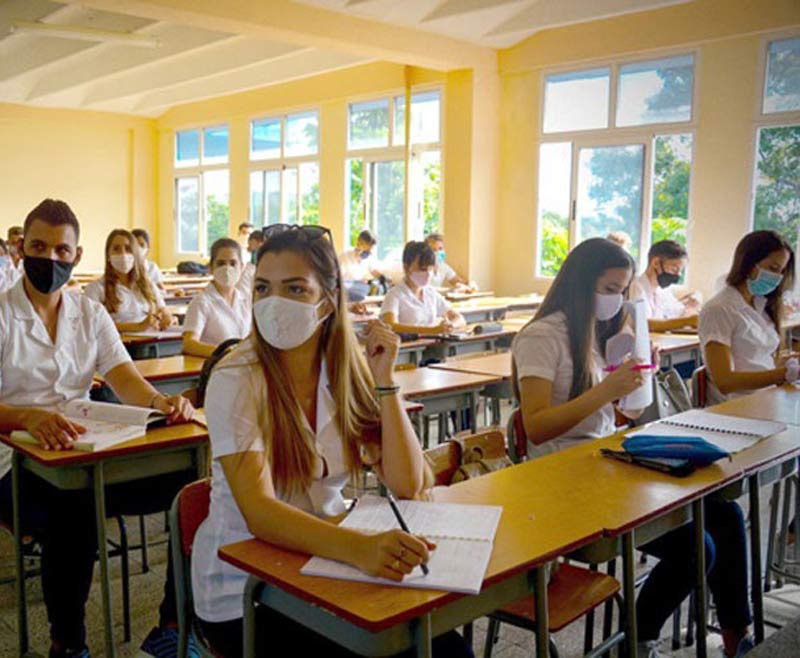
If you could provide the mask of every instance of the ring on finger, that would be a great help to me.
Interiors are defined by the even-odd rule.
[[[401,562],[399,561],[401,560],[397,559],[391,565],[394,570],[398,570],[400,567]]]

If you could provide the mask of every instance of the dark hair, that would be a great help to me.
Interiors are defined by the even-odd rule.
[[[138,228],[134,228],[131,232],[134,236],[134,237],[143,239],[147,246],[150,247],[150,238],[148,232],[144,229]]]
[[[377,242],[376,238],[370,231],[365,229],[358,234],[357,241],[365,242],[371,246],[374,246]]]
[[[251,232],[248,236],[248,241],[253,240],[257,241],[259,243],[264,243],[264,235],[262,231],[264,229],[258,229]]]
[[[242,254],[241,245],[236,240],[229,238],[219,238],[211,245],[209,268],[212,268],[217,256],[218,251],[224,248],[230,248],[235,250],[240,262],[242,261]]]
[[[248,222],[243,222],[238,226],[238,230],[240,231],[244,228],[252,229],[253,228],[253,224]]]
[[[435,266],[436,262],[436,257],[431,247],[424,242],[418,241],[411,241],[406,244],[403,251],[402,259],[404,267],[410,267],[418,260],[419,266],[425,268]]]
[[[23,235],[28,233],[30,226],[34,220],[40,220],[53,227],[64,225],[68,225],[72,227],[75,233],[77,243],[80,236],[80,230],[79,223],[75,215],[66,202],[48,198],[38,204],[27,216],[24,222],[23,231]]]
[[[648,262],[654,258],[677,259],[688,257],[688,253],[685,247],[676,241],[670,240],[662,240],[652,244],[648,252]]]
[[[773,292],[766,296],[767,301],[765,309],[779,334],[782,308],[782,296],[784,291],[792,286],[794,282],[794,252],[789,243],[779,234],[772,230],[758,230],[745,235],[737,244],[730,270],[726,278],[726,283],[731,286],[738,286],[747,280],[758,263],[776,251],[787,251],[789,255],[789,260],[785,269],[783,278],[780,284]]]
[[[558,312],[563,312],[566,317],[567,330],[573,371],[572,384],[568,399],[573,399],[587,390],[594,384],[591,377],[592,348],[594,343],[600,354],[604,354],[607,340],[622,329],[627,316],[622,311],[609,321],[596,321],[595,316],[595,288],[598,280],[608,269],[619,268],[629,269],[635,274],[635,264],[631,256],[618,245],[604,238],[591,238],[577,245],[567,256],[531,323]],[[519,400],[516,375],[512,378],[516,396]],[[594,338],[591,332],[594,326]]]
[[[442,233],[436,232],[428,234],[425,238],[425,242],[440,242],[438,241],[444,242],[444,237]]]
[[[8,247],[6,241],[2,239],[0,239],[0,249],[2,249],[7,255],[8,253]]]
[[[10,241],[13,235],[23,235],[23,227],[16,225],[8,228],[7,234],[7,240]]]

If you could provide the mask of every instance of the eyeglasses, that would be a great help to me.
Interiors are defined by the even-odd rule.
[[[262,228],[262,234],[265,241],[270,238],[288,231],[298,231],[300,235],[303,235],[307,240],[312,241],[320,238],[325,237],[333,244],[332,233],[330,229],[326,227],[315,225],[307,225],[287,224],[281,223],[266,226]]]

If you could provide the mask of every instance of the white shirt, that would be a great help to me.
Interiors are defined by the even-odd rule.
[[[162,281],[162,275],[160,270],[158,266],[154,261],[150,260],[146,260],[145,263],[146,274],[154,286],[157,287]]]
[[[252,299],[255,269],[255,265],[251,263],[246,263],[236,287],[247,299]]]
[[[10,256],[5,256],[6,260],[0,267],[0,293],[12,287],[19,277],[18,272],[14,266]]]
[[[0,296],[0,403],[12,406],[32,406],[51,407],[74,399],[87,398],[96,372],[105,375],[120,364],[129,362],[130,358],[108,313],[101,305],[81,295],[62,293],[57,325],[57,336],[54,344],[27,296],[21,280]],[[0,478],[8,472],[11,462],[11,449],[0,445]]]
[[[206,413],[212,453],[212,488],[209,514],[199,528],[195,538],[192,559],[192,580],[196,613],[201,619],[211,622],[228,621],[243,617],[243,595],[247,574],[217,558],[218,549],[224,545],[253,538],[232,493],[219,461],[221,457],[250,451],[263,453],[262,431],[259,420],[268,395],[266,382],[251,341],[244,341],[216,366],[211,377],[206,397]],[[323,360],[317,392],[317,429],[314,440],[319,455],[312,484],[307,490],[282,501],[322,518],[338,515],[346,511],[341,491],[349,478],[342,443],[335,420],[335,404],[329,389],[325,364]],[[323,477],[323,458],[327,466],[329,476]]]
[[[456,273],[446,262],[441,262],[436,265],[431,281],[430,285],[436,288],[441,288],[449,286],[448,282],[458,277]]]
[[[515,338],[512,345],[512,357],[516,365],[518,382],[527,377],[537,377],[552,382],[551,405],[556,406],[568,402],[573,379],[573,362],[570,349],[566,317],[563,312],[557,312],[529,324]],[[575,445],[582,440],[603,437],[615,433],[615,417],[613,405],[609,403],[577,424],[559,437],[539,445],[528,442],[528,455],[539,456],[555,452]],[[603,379],[606,361],[594,348],[592,354],[593,366],[591,376],[595,385]]]
[[[653,287],[646,272],[633,279],[630,285],[629,296],[630,300],[644,299],[647,319],[663,320],[681,317],[685,315],[685,306],[675,298],[669,288]]]
[[[120,301],[118,310],[111,315],[115,323],[142,322],[152,310],[147,301],[138,290],[131,289],[119,282],[116,287],[117,295]],[[105,305],[105,277],[86,285],[84,295],[100,303]],[[153,285],[157,308],[163,308],[165,304],[160,290]]]
[[[711,342],[716,342],[729,347],[733,360],[733,371],[763,371],[775,368],[774,355],[780,345],[780,337],[765,310],[766,298],[754,297],[754,307],[747,303],[739,291],[731,286],[727,286],[705,304],[699,314],[698,332],[705,359],[706,346]],[[723,395],[710,380],[709,401],[716,402],[746,394],[742,392]]]
[[[378,270],[378,265],[374,253],[370,252],[368,258],[362,259],[355,248],[352,248],[339,255],[339,260],[343,281],[357,281],[366,282],[374,278],[372,272]]]
[[[438,324],[448,311],[453,310],[450,305],[430,284],[422,289],[422,298],[418,299],[405,281],[401,281],[387,292],[379,314],[383,316],[388,313],[393,313],[400,324],[430,327]]]
[[[234,296],[232,306],[227,303],[212,281],[201,294],[194,297],[188,307],[182,331],[196,333],[200,342],[210,344],[217,345],[231,338],[243,338],[249,333],[251,324],[251,312],[250,299],[237,289],[233,291]]]

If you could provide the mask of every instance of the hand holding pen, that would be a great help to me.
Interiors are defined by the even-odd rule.
[[[410,535],[411,533],[400,512],[395,498],[391,492],[387,490],[386,494],[391,508],[402,530]],[[427,566],[424,562],[419,565],[424,575],[428,575],[429,571]]]
[[[656,366],[649,364],[643,364],[640,359],[631,358],[625,361],[604,378],[600,385],[608,394],[608,400],[611,401],[620,399],[631,393],[638,388],[644,383],[646,373],[656,368]]]

